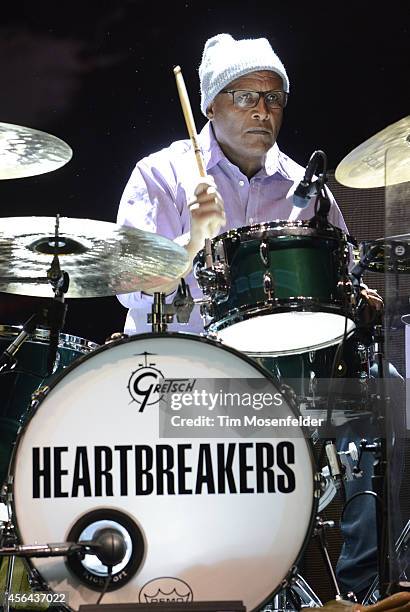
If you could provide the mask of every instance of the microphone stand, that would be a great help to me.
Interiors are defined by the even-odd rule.
[[[18,335],[16,339],[12,341],[4,351],[0,357],[0,373],[3,372],[14,369],[17,364],[17,360],[16,356],[22,345],[32,334],[35,330],[39,316],[37,313],[30,316],[30,318],[22,325],[22,330]]]
[[[316,194],[316,200],[314,206],[315,214],[309,222],[309,227],[320,229],[325,229],[329,227],[328,215],[330,210],[331,204],[329,196],[325,188],[325,185],[327,181],[327,155],[322,151],[320,150],[315,152],[317,157],[322,158],[322,173],[318,174],[318,178],[311,186],[310,195]]]

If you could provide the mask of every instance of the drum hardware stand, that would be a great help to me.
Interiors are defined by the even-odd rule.
[[[379,590],[382,598],[388,594],[390,584],[388,580],[388,567],[389,539],[387,517],[386,482],[387,465],[386,450],[386,440],[382,438],[377,438],[371,443],[363,438],[360,443],[359,459],[355,471],[360,471],[360,463],[364,452],[371,452],[375,454],[374,471],[372,478],[372,491],[365,491],[357,493],[350,498],[347,503],[349,503],[359,496],[364,494],[373,495],[376,500],[376,517],[377,539],[377,557],[379,584]],[[346,503],[343,509],[343,514],[347,505]]]
[[[12,586],[14,571],[15,559],[15,555],[11,554],[8,559],[7,572],[5,587],[3,595],[3,608],[4,612],[9,612],[10,608],[9,597],[12,592]],[[2,539],[0,551],[2,550],[4,546],[14,546],[17,542],[17,538],[15,534],[13,525],[12,525],[10,518],[4,527],[4,531],[2,535]]]
[[[165,304],[165,293],[159,292],[155,292],[151,312],[147,316],[148,323],[152,325],[152,333],[163,333],[167,331],[168,324],[172,323],[176,314],[178,323],[188,323],[195,304],[190,291],[189,286],[182,277],[175,296],[171,304]]]
[[[344,599],[341,594],[333,568],[328,551],[326,535],[326,529],[335,527],[334,521],[324,521],[321,517],[317,516],[314,531],[314,536],[318,536],[320,547],[324,561],[325,565],[327,569],[333,584],[336,593],[335,598],[336,600],[340,600]]]
[[[54,369],[57,353],[59,339],[59,335],[64,326],[67,309],[64,294],[68,291],[69,285],[69,277],[67,272],[61,270],[58,257],[59,241],[59,220],[60,216],[58,213],[56,217],[54,243],[54,256],[50,267],[47,273],[47,277],[54,291],[54,297],[51,305],[47,310],[47,320],[50,330],[50,338],[49,351],[47,361],[47,366],[48,374],[52,374]]]
[[[396,542],[395,547],[395,552],[399,560],[408,551],[410,536],[410,521],[408,521]],[[363,601],[363,605],[370,605],[375,603],[379,600],[378,591],[378,578],[376,577],[373,582]],[[409,578],[407,570],[407,565],[402,569],[401,580],[398,585],[400,591],[409,590],[408,586],[410,583],[408,582]]]
[[[262,612],[280,612],[292,610],[298,611],[307,608],[316,608],[323,606],[322,602],[303,577],[297,571],[296,567],[294,567],[290,576],[286,580],[282,588],[274,597],[272,601],[262,609]],[[290,603],[293,607],[290,609]]]

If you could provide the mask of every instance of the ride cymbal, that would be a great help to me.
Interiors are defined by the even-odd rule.
[[[410,114],[379,132],[354,149],[341,161],[336,169],[335,177],[338,182],[346,186],[356,188],[367,188],[380,187],[410,181]],[[387,181],[385,175],[385,155],[389,150]]]
[[[35,129],[6,123],[0,123],[0,179],[13,179],[33,176],[56,170],[66,164],[71,158],[73,154],[72,149],[64,142],[55,136]]]
[[[136,291],[149,291],[159,285],[180,278],[188,266],[188,255],[184,248],[165,238],[156,234],[107,222],[63,217],[59,218],[58,245],[56,250],[55,243],[55,231],[56,219],[52,217],[12,217],[0,219],[0,292],[52,298],[53,290],[47,275],[54,257],[57,253],[61,270],[68,273],[70,282],[66,298],[85,298],[114,295]]]

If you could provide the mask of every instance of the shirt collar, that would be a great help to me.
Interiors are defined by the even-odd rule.
[[[208,171],[222,161],[228,161],[225,156],[216,139],[213,131],[211,122],[208,121],[199,134],[199,140],[203,156],[206,169]],[[280,151],[276,142],[267,153],[264,166],[257,174],[259,176],[271,176],[277,172],[281,172],[280,155]]]

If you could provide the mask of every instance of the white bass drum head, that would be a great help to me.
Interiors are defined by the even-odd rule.
[[[227,427],[226,438],[160,437],[158,424],[159,404],[149,393],[143,410],[130,391],[163,379],[266,378],[274,394],[279,388],[257,364],[233,350],[197,336],[186,334],[145,334],[104,346],[70,366],[41,401],[19,436],[12,463],[14,518],[21,544],[40,544],[92,538],[100,527],[115,527],[123,536],[127,551],[124,561],[114,566],[112,582],[102,600],[103,604],[172,601],[242,600],[248,611],[256,609],[271,597],[300,555],[310,534],[316,507],[314,495],[314,473],[310,446],[303,436],[288,438],[274,437],[269,429],[246,439]],[[66,562],[64,557],[31,559],[32,564],[53,592],[67,594],[69,607],[76,610],[83,604],[95,604],[106,579],[106,570],[93,555],[82,563]],[[284,412],[294,417],[291,407],[285,406]]]

